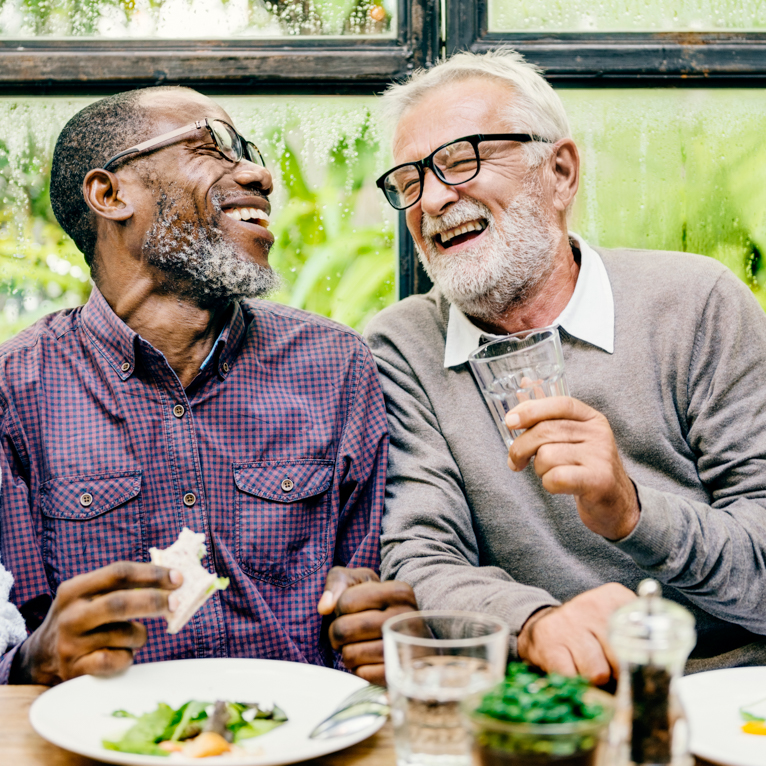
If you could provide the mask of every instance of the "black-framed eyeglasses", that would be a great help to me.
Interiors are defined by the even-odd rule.
[[[488,159],[489,153],[480,151],[480,144],[484,142],[501,141],[511,141],[520,143],[539,142],[552,143],[550,140],[533,134],[509,133],[505,134],[477,134],[456,139],[444,144],[422,160],[399,165],[383,174],[376,182],[390,204],[397,210],[407,209],[417,203],[422,196],[425,170],[430,168],[440,181],[448,185],[458,185],[471,180],[478,175],[481,167],[481,159]]]
[[[243,157],[260,166],[265,168],[265,162],[258,148],[251,142],[243,137],[230,125],[222,120],[205,118],[131,147],[113,156],[101,168],[108,171],[109,166],[126,156],[142,152],[159,146],[164,143],[169,143],[173,139],[202,128],[207,128],[214,142],[217,149],[224,158],[234,163],[239,162]]]

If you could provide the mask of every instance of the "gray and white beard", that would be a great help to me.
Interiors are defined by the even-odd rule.
[[[274,271],[239,255],[233,245],[225,239],[220,229],[212,224],[200,220],[196,223],[182,222],[174,205],[168,203],[168,197],[163,194],[158,206],[158,213],[151,228],[147,233],[142,249],[147,262],[164,272],[172,281],[172,287],[202,306],[246,298],[262,297],[278,289],[282,283],[281,277]]]
[[[425,245],[418,253],[425,270],[447,299],[469,316],[489,321],[500,318],[511,308],[529,298],[552,272],[562,232],[541,216],[541,200],[533,189],[527,189],[507,205],[499,221],[495,220],[486,205],[472,198],[462,197],[441,217],[423,215],[422,232]],[[432,238],[438,233],[481,217],[488,221],[488,232],[476,246],[465,248],[454,254],[438,250]]]

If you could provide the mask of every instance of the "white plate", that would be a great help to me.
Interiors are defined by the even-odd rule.
[[[377,731],[386,720],[383,716],[367,729],[353,735],[325,740],[309,740],[308,734],[351,693],[367,685],[366,681],[347,673],[317,666],[271,660],[245,659],[193,659],[135,665],[118,677],[105,679],[83,676],[46,691],[33,704],[30,711],[30,723],[40,735],[57,746],[98,760],[135,766],[166,764],[170,766],[199,766],[203,764],[228,764],[239,766],[278,766],[324,755],[360,742]],[[130,719],[113,718],[110,713],[120,708],[139,715],[153,710],[160,701],[177,708],[190,699],[277,703],[289,717],[285,724],[260,737],[244,741],[241,746],[248,751],[247,757],[237,758],[222,756],[199,759],[128,754],[103,749],[101,740],[117,738],[133,723]]]
[[[690,725],[690,749],[698,757],[727,766],[764,766],[766,762],[766,736],[746,734],[740,730],[744,721],[740,718],[739,708],[766,698],[766,667],[742,667],[712,671],[691,675],[680,679],[678,689]]]

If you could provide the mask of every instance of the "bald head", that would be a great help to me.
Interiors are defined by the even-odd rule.
[[[153,134],[157,112],[167,107],[168,103],[210,104],[209,99],[188,88],[161,86],[119,93],[90,104],[71,118],[58,137],[52,161],[50,195],[53,211],[59,223],[83,253],[88,264],[92,267],[96,243],[96,229],[95,216],[86,203],[82,191],[83,181],[88,171],[102,166],[112,156],[127,148],[150,138]],[[140,158],[132,165],[136,171],[141,172],[142,163],[148,165],[148,160]]]

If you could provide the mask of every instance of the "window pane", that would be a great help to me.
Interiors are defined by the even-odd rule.
[[[230,39],[275,38],[286,36],[359,36],[392,37],[396,28],[396,0],[226,0],[0,0],[0,39],[93,37],[102,38]]]
[[[762,138],[766,131],[766,94],[760,90],[638,90],[559,90],[569,115],[584,167],[571,227],[592,243],[604,246],[677,250],[700,253],[717,258],[731,268],[749,286],[766,309],[766,215],[766,147]]]
[[[276,178],[271,228],[277,239],[269,260],[283,276],[286,287],[272,299],[329,316],[361,330],[372,315],[395,300],[396,291],[395,215],[373,183],[389,160],[387,146],[379,139],[372,98],[227,98],[216,99],[231,115],[240,132],[257,143]],[[0,99],[0,342],[47,312],[84,302],[90,291],[87,266],[71,240],[61,232],[49,207],[48,184],[51,151],[62,125],[89,100],[31,98],[22,100]]]
[[[489,0],[489,31],[494,32],[531,31],[592,32],[597,31],[647,31],[651,32],[674,31],[758,30],[766,28],[766,5],[760,0],[660,0],[630,0],[595,3],[585,0],[559,0],[555,3],[548,0]]]

